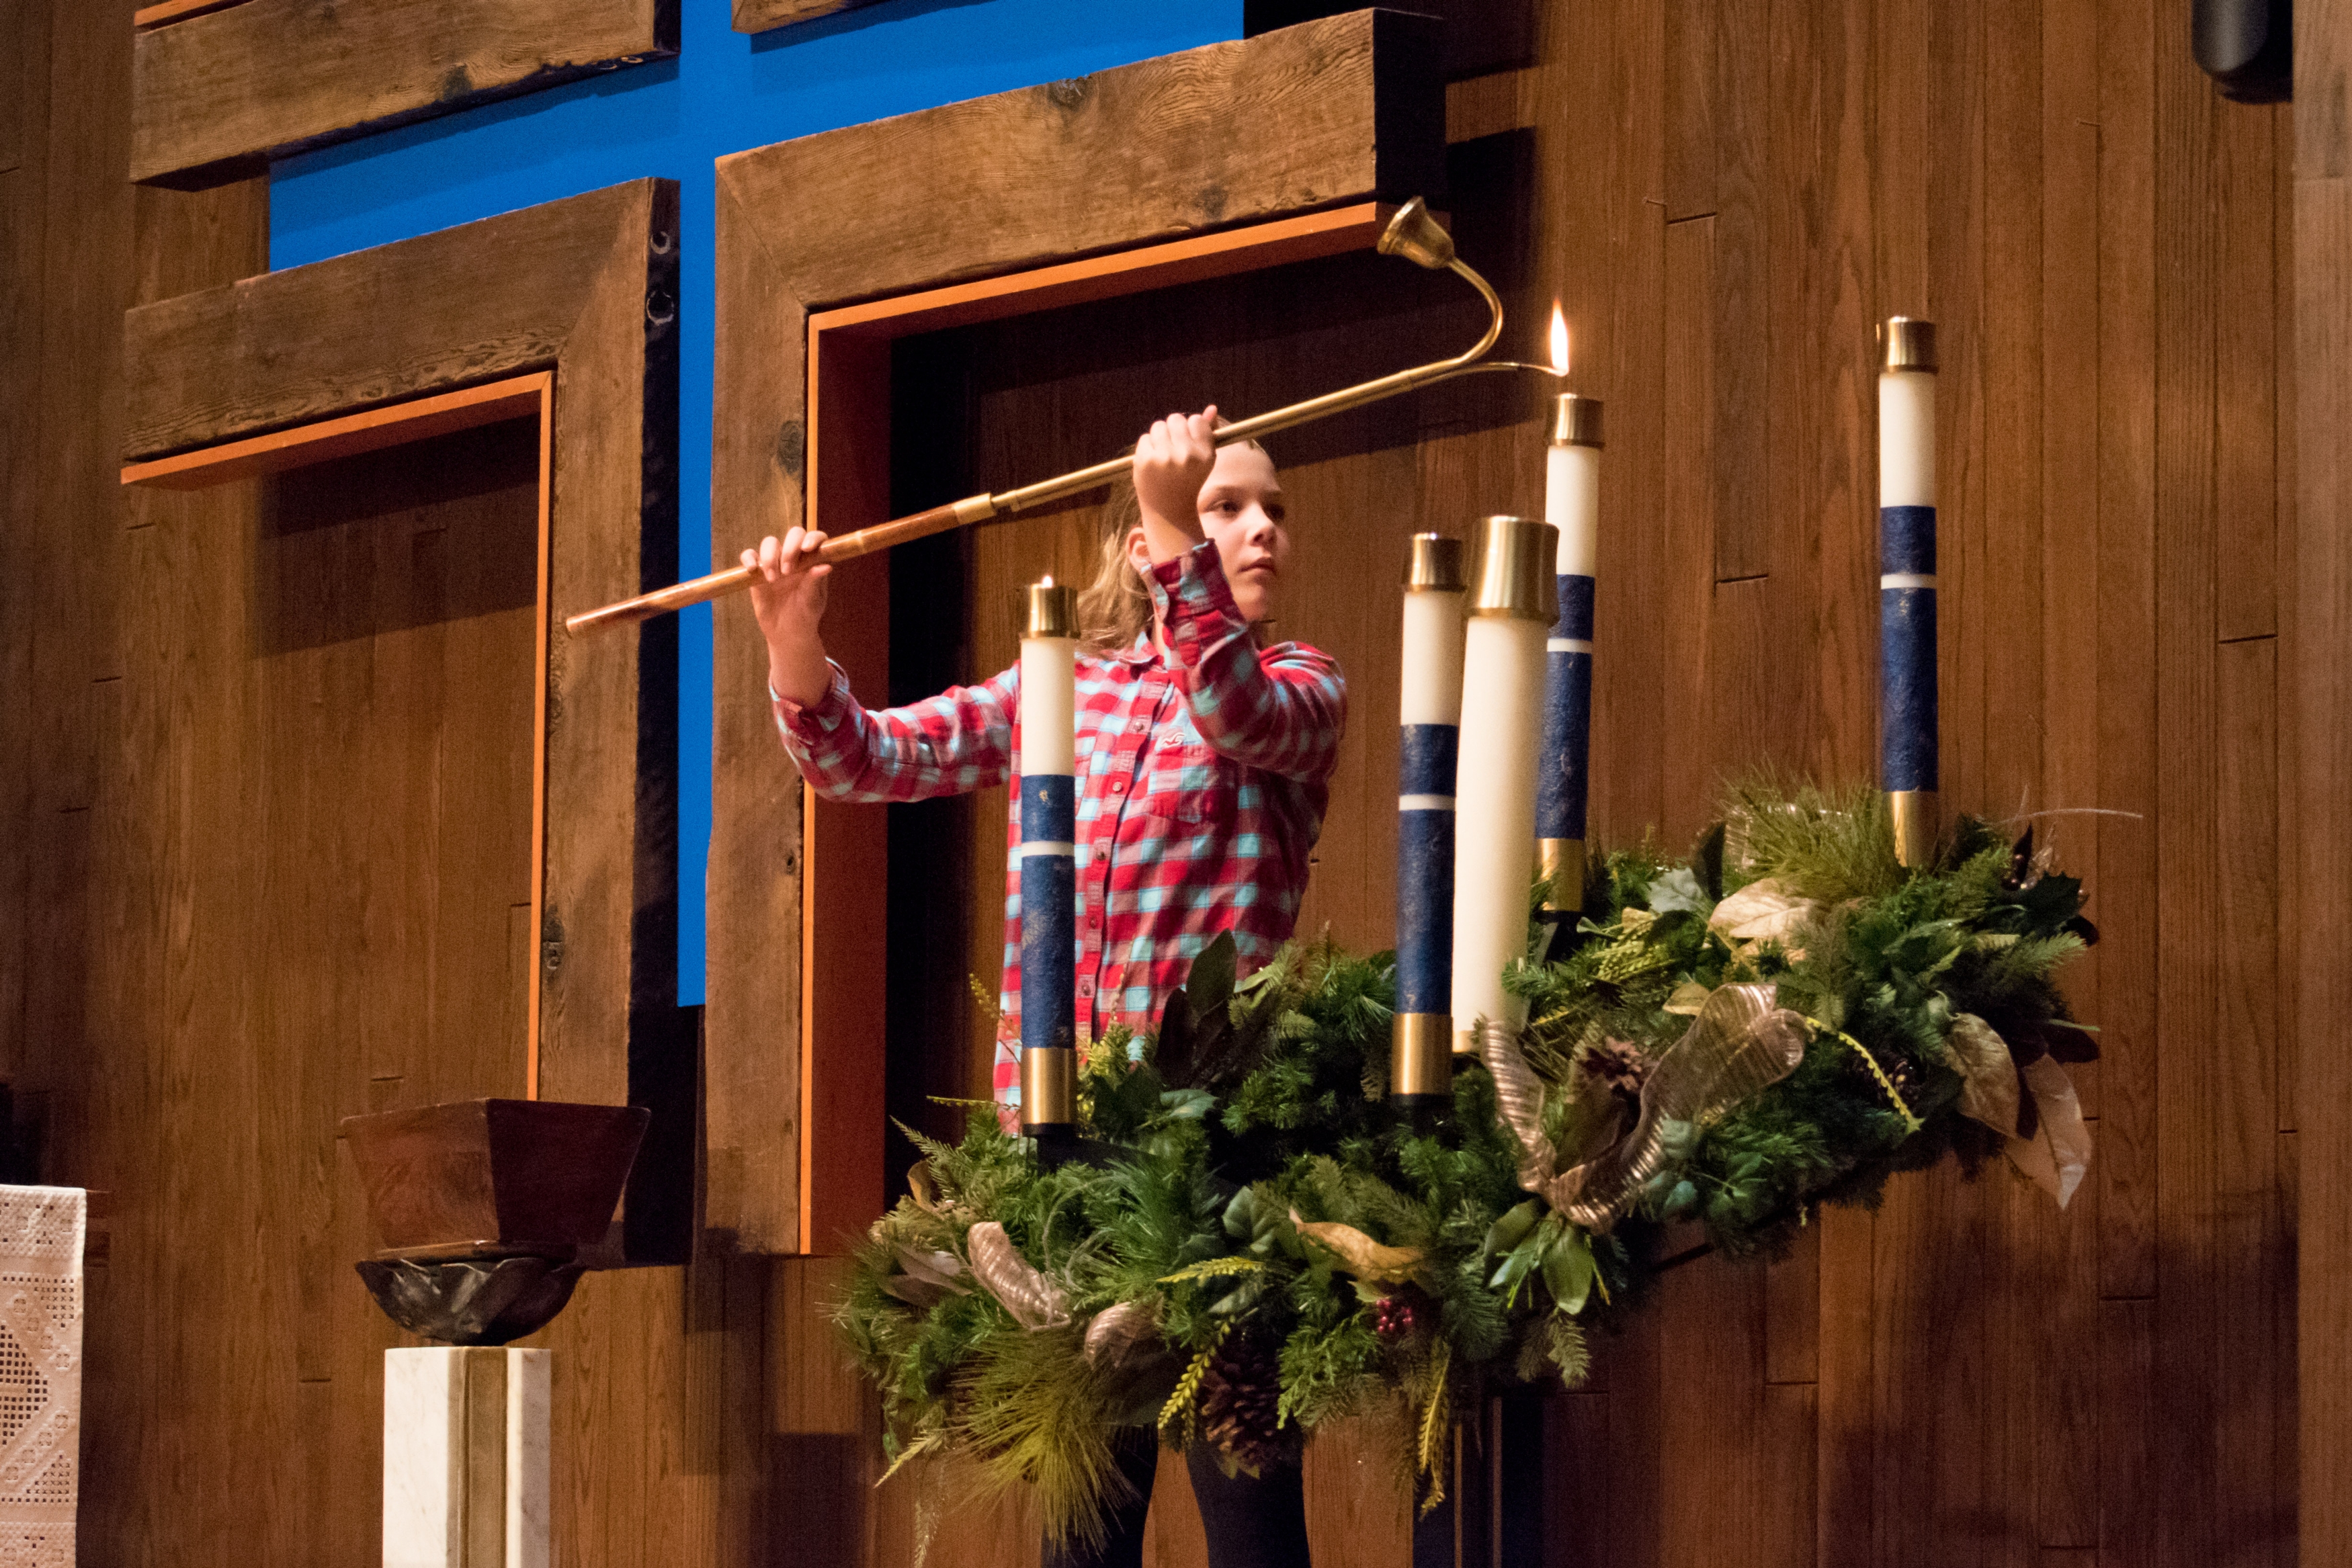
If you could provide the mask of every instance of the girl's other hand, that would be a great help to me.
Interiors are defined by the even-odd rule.
[[[818,701],[830,679],[819,630],[828,596],[831,566],[815,559],[827,536],[824,533],[794,527],[782,539],[769,535],[757,549],[741,551],[740,564],[760,573],[750,589],[754,612],[771,653],[771,685],[778,694],[805,705]]]
[[[1216,409],[1213,403],[1196,415],[1174,413],[1154,423],[1137,443],[1133,464],[1134,481],[1141,514],[1145,543],[1155,565],[1181,556],[1203,538],[1199,515],[1199,497],[1216,463]]]

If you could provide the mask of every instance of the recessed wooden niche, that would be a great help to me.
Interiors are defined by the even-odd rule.
[[[485,1095],[648,1105],[657,1113],[627,1197],[618,1261],[678,1261],[691,1238],[694,1034],[675,1004],[675,627],[570,651],[552,608],[635,592],[674,571],[677,220],[674,183],[645,180],[134,309],[125,319],[130,403],[123,479],[146,493],[142,517],[194,533],[195,549],[251,550],[247,678],[268,723],[199,787],[244,789],[267,803],[256,852],[278,853],[279,822],[310,852],[285,870],[318,917],[282,924],[278,945],[312,956],[299,964],[240,952],[260,992],[293,988],[268,1027],[299,1027],[294,1050],[339,1084],[334,1116]],[[245,540],[222,531],[219,507],[170,492],[238,483],[251,487]],[[307,1131],[332,1143],[334,1120]]]
[[[1362,12],[1102,73],[781,144],[719,161],[719,307],[714,503],[714,559],[812,515],[835,532],[899,512],[891,430],[894,348],[919,336],[1365,249],[1384,204],[1443,193],[1443,108],[1432,23],[1397,13]],[[706,1025],[707,1227],[719,1244],[749,1251],[835,1251],[886,1203],[888,1007],[901,1004],[890,972],[890,831],[882,810],[808,800],[778,748],[761,684],[765,664],[747,615],[722,606],[716,636],[716,754]],[[891,691],[892,582],[909,570],[887,557],[851,562],[836,573],[827,642],[864,694]],[[1044,476],[979,464],[980,484],[1003,485]],[[961,1062],[968,1044],[959,1037],[940,1048]],[[1250,103],[1246,125],[1227,110]]]

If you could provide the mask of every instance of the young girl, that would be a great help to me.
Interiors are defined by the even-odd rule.
[[[1077,1037],[1084,1042],[1118,1021],[1148,1031],[1196,954],[1220,932],[1232,932],[1242,973],[1264,964],[1291,934],[1342,739],[1345,681],[1330,657],[1300,643],[1259,647],[1257,629],[1273,622],[1288,550],[1280,486],[1271,459],[1253,443],[1215,447],[1213,408],[1158,420],[1136,445],[1132,494],[1115,497],[1100,574],[1078,602],[1087,644],[1077,662]],[[872,712],[857,704],[841,670],[825,657],[819,630],[830,568],[811,560],[825,536],[796,528],[741,556],[762,573],[751,597],[769,649],[772,712],[786,748],[817,791],[841,800],[906,802],[1012,781],[1019,749],[1019,668],[903,708]],[[1213,1566],[1307,1562],[1297,1470],[1235,1481],[1196,1449],[1190,1466],[1213,1544],[1222,1537],[1246,1556],[1212,1551]],[[1000,1103],[1017,1104],[1021,936],[1019,823],[1009,822],[1007,924],[995,1089]],[[1103,1553],[1048,1551],[1047,1563],[1138,1563],[1155,1451],[1148,1432],[1121,1454],[1139,1498],[1119,1515]]]

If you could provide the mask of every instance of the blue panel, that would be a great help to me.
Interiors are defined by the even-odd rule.
[[[1452,796],[1456,792],[1458,727],[1448,725],[1405,725],[1402,728],[1399,793],[1406,795]]]
[[[1076,883],[1074,857],[1060,855],[1025,855],[1021,865],[1022,939],[1021,956],[1021,1015],[1024,1047],[1074,1048],[1076,1034]]]
[[[682,308],[678,575],[710,570],[712,528],[709,511],[715,158],[771,142],[1020,87],[1057,80],[1241,36],[1241,0],[1164,0],[1150,6],[1085,0],[894,0],[751,37],[731,32],[726,0],[684,0],[681,56],[478,108],[284,162],[271,171],[272,265],[292,267],[647,175],[681,181]],[[698,606],[681,617],[679,1001],[703,1000],[704,877],[710,824],[711,607]],[[726,519],[719,531],[728,545],[756,543],[762,519]],[[734,605],[721,612],[728,637],[752,636],[748,612]]]
[[[1024,841],[1072,841],[1075,836],[1075,779],[1067,775],[1030,775],[1021,779],[1021,835]]]
[[[1933,790],[1938,788],[1937,631],[1937,593],[1931,589],[1882,589],[1882,787],[1887,790]]]
[[[1448,1014],[1451,1010],[1451,969],[1455,818],[1453,811],[1428,810],[1400,813],[1397,914],[1396,1011]]]

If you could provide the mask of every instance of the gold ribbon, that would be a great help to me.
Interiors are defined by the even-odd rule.
[[[1480,1030],[1480,1053],[1496,1082],[1499,1114],[1521,1145],[1520,1185],[1591,1232],[1602,1233],[1632,1209],[1642,1187],[1664,1165],[1665,1123],[1698,1124],[1789,1075],[1802,1059],[1805,1033],[1801,1015],[1776,1006],[1777,988],[1769,984],[1724,985],[1709,994],[1686,1032],[1658,1059],[1644,1080],[1635,1125],[1606,1151],[1557,1176],[1550,1172],[1558,1153],[1541,1129],[1545,1085],[1528,1065],[1510,1030],[1489,1024]]]

